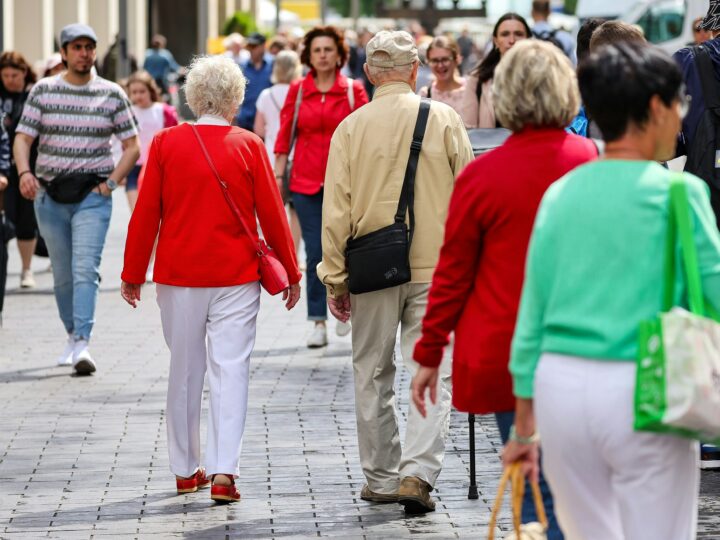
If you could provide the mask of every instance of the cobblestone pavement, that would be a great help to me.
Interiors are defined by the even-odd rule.
[[[330,331],[331,344],[325,350],[309,351],[303,345],[311,327],[304,319],[304,305],[287,314],[278,300],[263,296],[250,385],[250,404],[238,483],[244,499],[237,505],[214,506],[206,492],[177,496],[168,467],[164,415],[168,360],[152,286],[144,287],[141,307],[133,312],[119,297],[119,274],[128,212],[122,195],[117,192],[113,219],[102,266],[103,278],[97,312],[97,323],[91,348],[100,369],[92,378],[70,377],[71,370],[52,365],[64,339],[51,291],[51,276],[46,273],[36,274],[38,288],[30,292],[18,291],[19,264],[13,243],[4,328],[0,330],[0,398],[4,410],[0,416],[0,539],[29,538],[309,538],[313,537],[372,538],[484,538],[499,473],[499,438],[491,417],[481,417],[476,427],[479,500],[468,501],[468,428],[465,414],[453,413],[445,467],[436,487],[437,512],[407,519],[398,505],[373,505],[358,499],[363,480],[357,459],[349,338],[338,338]],[[702,538],[720,538],[717,496],[720,491],[720,473],[704,473],[700,527]],[[403,375],[398,388],[401,416],[407,405],[408,377]],[[507,531],[509,524],[506,512],[500,522],[501,531]],[[36,258],[33,268],[44,269],[48,262]]]

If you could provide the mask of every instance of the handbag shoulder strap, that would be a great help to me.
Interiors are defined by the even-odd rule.
[[[663,311],[667,311],[672,307],[675,276],[675,264],[676,240],[679,236],[680,248],[688,291],[688,303],[691,312],[700,316],[705,316],[705,310],[700,273],[698,264],[697,251],[692,232],[692,220],[685,181],[682,173],[675,173],[671,175],[670,188],[668,229],[666,239],[663,297]]]
[[[406,212],[409,210],[410,225],[409,230],[409,245],[411,244],[414,231],[414,183],[423,142],[430,110],[431,102],[428,98],[423,98],[420,102],[419,110],[413,134],[410,153],[407,164],[399,202],[395,217],[395,222],[400,223],[404,222]]]
[[[350,109],[352,113],[355,109],[355,100],[353,84],[354,84],[354,80],[348,77],[347,80],[348,81],[347,96]]]
[[[297,127],[299,111],[301,105],[303,92],[302,82],[299,86],[298,91],[295,102],[294,109],[294,113],[292,122],[291,127],[291,139],[289,148],[288,155],[290,155],[295,144],[297,136]]]
[[[226,182],[220,176],[203,142],[195,125],[189,124],[193,132],[196,137],[208,164],[219,184],[223,193],[225,199],[232,212],[241,225],[248,238],[252,241],[253,236],[246,222],[237,206],[229,193]],[[262,256],[264,251],[260,242],[255,246],[258,256]]]

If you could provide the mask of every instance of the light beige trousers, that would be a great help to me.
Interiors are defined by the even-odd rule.
[[[361,465],[370,489],[378,493],[396,493],[401,479],[410,476],[418,477],[433,486],[442,468],[451,406],[451,359],[448,353],[441,364],[437,404],[429,407],[428,416],[423,418],[412,403],[410,396],[404,447],[401,448],[394,387],[396,371],[394,351],[399,324],[403,362],[412,377],[420,366],[412,358],[413,348],[421,333],[421,322],[426,311],[429,283],[410,283],[385,290],[351,296],[352,316],[352,340],[356,411],[359,451]]]

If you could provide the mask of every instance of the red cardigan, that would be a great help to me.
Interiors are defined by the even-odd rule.
[[[208,125],[196,126],[221,176],[227,183],[231,195],[253,233],[252,241],[248,238],[230,209],[189,125],[181,125],[160,131],[153,140],[147,162],[143,186],[129,224],[122,281],[137,284],[143,283],[156,236],[159,232],[153,280],[158,283],[186,287],[219,287],[239,285],[259,280],[258,259],[254,247],[257,241],[256,214],[267,242],[275,251],[288,273],[292,285],[301,279],[295,255],[295,250],[283,206],[272,169],[261,139],[252,133],[237,127]]]
[[[450,332],[455,331],[453,362],[453,403],[457,409],[479,414],[514,410],[515,400],[508,368],[510,349],[523,283],[525,258],[536,212],[544,192],[552,183],[577,166],[596,157],[598,152],[590,140],[555,129],[527,129],[511,136],[503,146],[476,159],[458,177],[449,208],[444,242],[429,294],[428,308],[423,321],[422,336],[415,346],[414,357],[422,366],[439,366]]]
[[[303,93],[297,121],[297,135],[290,184],[290,191],[308,195],[316,194],[323,188],[331,138],[336,128],[351,112],[348,96],[348,79],[337,70],[334,86],[326,93],[320,92],[316,87],[312,73],[302,79],[291,84],[280,115],[280,126],[274,150],[276,154],[288,154],[290,149],[292,123],[298,90],[302,85]],[[361,81],[353,80],[354,111],[369,101]]]

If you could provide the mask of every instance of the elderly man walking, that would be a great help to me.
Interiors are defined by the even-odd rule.
[[[117,84],[93,75],[92,68],[95,61],[97,38],[92,28],[83,24],[71,24],[62,29],[60,36],[61,54],[67,69],[61,74],[43,79],[32,88],[16,131],[14,155],[20,181],[20,191],[25,198],[33,200],[39,228],[46,241],[52,265],[55,296],[60,318],[69,336],[64,350],[57,359],[58,365],[72,365],[78,375],[90,375],[97,368],[87,348],[93,327],[99,280],[99,268],[112,210],[111,192],[126,178],[139,156],[137,129],[131,106],[123,90]],[[121,141],[123,153],[116,166],[111,154],[111,138],[113,134]],[[29,168],[30,149],[35,138],[39,138],[38,157],[35,174]]]
[[[404,449],[400,445],[393,385],[396,373],[394,355],[398,325],[401,329],[401,346],[404,363],[412,376],[419,367],[412,359],[412,349],[420,333],[429,287],[443,238],[444,223],[455,178],[472,158],[472,149],[460,117],[449,106],[435,101],[430,105],[423,136],[419,112],[421,100],[414,94],[419,63],[415,43],[408,33],[380,31],[368,44],[365,72],[377,89],[371,103],[357,110],[340,124],[333,135],[325,180],[323,211],[323,260],[318,266],[318,276],[327,288],[329,310],[341,321],[353,320],[352,340],[356,407],[360,460],[368,484],[362,488],[361,499],[376,502],[400,502],[408,513],[422,513],[434,510],[436,504],[430,495],[442,467],[451,400],[449,357],[442,367],[437,404],[424,420],[412,403],[409,409]],[[367,267],[347,269],[346,256],[348,241],[356,244],[359,238],[394,224],[401,227],[406,214],[400,199],[407,203],[409,216],[409,281],[386,288],[355,294],[352,282],[365,281]],[[421,147],[414,176],[411,156],[411,141],[416,150]],[[395,279],[399,275],[394,266],[385,277]]]

